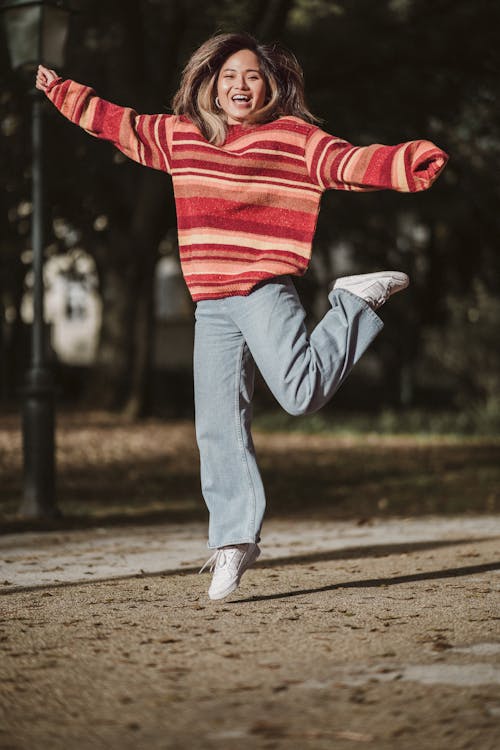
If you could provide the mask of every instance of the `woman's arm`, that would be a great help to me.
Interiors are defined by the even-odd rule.
[[[147,115],[140,115],[132,109],[113,104],[98,97],[92,89],[69,79],[64,80],[54,71],[39,65],[36,81],[36,87],[43,91],[64,116],[93,136],[109,141],[130,158],[144,165],[170,173],[171,169],[171,149],[173,117],[165,114]]]
[[[411,141],[391,146],[377,144],[361,147],[354,146],[346,141],[332,136],[316,127],[308,138],[306,146],[306,160],[311,178],[323,188],[363,191],[390,189],[402,192],[417,192],[429,188],[443,170],[448,158],[447,154],[430,141],[424,140]]]

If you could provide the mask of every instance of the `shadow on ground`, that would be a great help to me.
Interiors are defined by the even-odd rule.
[[[308,570],[315,569],[314,566],[325,562],[375,559],[398,555],[408,555],[455,547],[470,543],[470,538],[456,538],[458,539],[424,541],[420,542],[390,543],[356,546],[341,549],[281,556],[255,563],[253,567],[263,569],[282,568],[288,566],[306,566]],[[500,560],[495,562],[457,567],[382,578],[363,579],[325,585],[318,588],[301,588],[298,584],[294,584],[293,590],[261,596],[253,596],[246,599],[237,598],[237,603],[264,601],[270,599],[278,599],[330,591],[342,588],[386,586],[407,583],[472,575],[487,572],[500,570]],[[50,582],[51,589],[85,586],[93,586],[97,583],[124,581],[139,578],[144,579],[196,574],[200,567],[187,566],[182,568],[120,575],[97,577],[85,580]],[[34,585],[15,585],[1,590],[1,596],[47,588],[47,582]],[[484,541],[489,541],[491,537],[475,537],[473,543],[478,544]],[[225,603],[230,604],[232,600],[226,598]]]

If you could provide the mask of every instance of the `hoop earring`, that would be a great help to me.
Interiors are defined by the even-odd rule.
[[[220,102],[218,96],[215,99],[215,103],[217,107],[218,108],[220,109],[221,107]]]

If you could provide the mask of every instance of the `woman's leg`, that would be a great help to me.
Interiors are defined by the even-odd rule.
[[[200,460],[202,492],[210,514],[208,547],[213,548],[259,541],[265,505],[265,495],[256,460],[250,428],[255,365],[241,331],[227,312],[227,299],[198,302],[196,310],[194,361],[195,408],[196,431]]]
[[[226,300],[228,310],[247,343],[254,360],[275,397],[285,410],[294,415],[311,413],[319,409],[330,399],[369,345],[383,327],[383,323],[370,306],[360,297],[342,289],[332,291],[329,296],[331,307],[309,337],[305,324],[305,313],[290,277],[280,277],[259,285],[248,297],[233,297]]]
[[[260,285],[247,297],[235,297],[198,303],[196,314],[194,370],[195,382],[196,429],[201,461],[202,489],[210,514],[208,546],[219,548],[201,570],[209,564],[214,573],[209,591],[210,599],[222,599],[238,587],[241,576],[259,555],[258,541],[265,507],[265,497],[258,469],[250,430],[254,375],[254,358],[277,400],[293,415],[317,410],[330,399],[364,351],[384,325],[368,303],[357,295],[343,289],[333,290],[329,296],[331,308],[309,337],[304,323],[305,315],[292,282],[287,276]],[[384,302],[391,292],[387,285],[376,299]]]

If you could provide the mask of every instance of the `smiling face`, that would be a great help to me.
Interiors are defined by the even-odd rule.
[[[255,53],[247,49],[243,49],[232,55],[223,63],[217,79],[217,94],[221,109],[226,113],[228,124],[242,124],[248,119],[250,115],[259,110],[265,104],[266,86],[260,67],[258,58]]]

